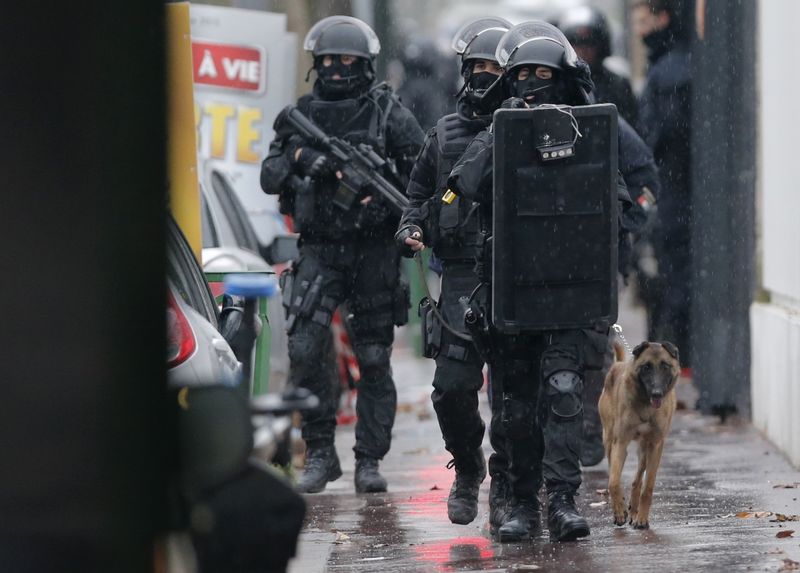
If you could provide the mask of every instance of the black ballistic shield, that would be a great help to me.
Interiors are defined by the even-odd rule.
[[[613,105],[604,104],[568,108],[500,109],[494,115],[494,172],[492,321],[499,332],[510,333],[581,328],[614,324],[617,316],[618,209],[617,204],[617,111]]]

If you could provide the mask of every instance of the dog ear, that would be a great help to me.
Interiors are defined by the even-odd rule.
[[[679,361],[679,352],[677,347],[673,344],[667,341],[663,341],[660,343],[665,350],[677,361]]]
[[[640,354],[650,346],[650,342],[644,341],[638,345],[633,349],[632,353],[635,358],[638,358]]]

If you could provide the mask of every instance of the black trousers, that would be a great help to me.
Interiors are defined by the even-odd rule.
[[[348,318],[354,351],[359,362],[360,376],[358,387],[355,456],[381,459],[389,451],[396,408],[396,391],[391,371],[390,360],[395,325],[406,323],[408,308],[408,288],[399,275],[399,256],[394,244],[363,241],[319,244],[301,244],[298,259],[291,271],[291,286],[284,291],[284,304],[287,309],[287,327],[289,331],[290,383],[308,389],[319,397],[321,405],[317,410],[304,415],[302,433],[309,449],[333,445],[336,420],[335,370],[327,367],[323,358],[330,340],[329,324],[333,313],[344,300],[351,314]]]
[[[478,408],[478,393],[483,384],[483,361],[471,343],[458,338],[446,329],[441,328],[441,338],[437,343],[439,350],[435,360],[436,368],[433,383],[432,401],[446,447],[456,460],[468,458],[482,443],[485,427]],[[450,326],[466,334],[463,317],[464,311],[459,299],[469,297],[479,284],[471,263],[457,264],[446,262],[443,268],[440,301],[440,311]]]
[[[493,446],[499,443],[501,452],[490,459],[490,473],[507,475],[516,498],[530,499],[538,493],[543,481],[549,491],[564,489],[575,492],[581,483],[580,453],[583,419],[583,379],[587,366],[595,369],[602,366],[602,352],[605,342],[605,334],[581,330],[566,330],[513,336],[497,335],[498,356],[491,368],[492,399],[492,425],[490,431]],[[565,393],[548,380],[558,373],[575,374],[579,379],[571,391]]]

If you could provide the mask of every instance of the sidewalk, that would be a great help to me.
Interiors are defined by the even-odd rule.
[[[549,543],[546,530],[535,540],[520,544],[493,543],[488,534],[488,478],[482,486],[478,519],[468,526],[453,525],[447,519],[445,502],[454,474],[444,466],[450,458],[443,446],[429,398],[433,362],[415,359],[401,347],[395,355],[395,376],[400,396],[392,449],[381,467],[390,484],[388,494],[355,495],[353,485],[353,426],[339,428],[336,442],[345,475],[321,494],[307,495],[308,517],[291,573],[335,572],[564,571],[791,571],[792,561],[800,561],[800,521],[778,522],[779,515],[800,515],[800,474],[747,423],[718,425],[715,420],[687,410],[677,412],[658,476],[649,530],[638,531],[628,527],[614,528],[606,497],[599,492],[607,487],[607,463],[586,470],[578,504],[593,530],[589,539],[567,544]],[[632,445],[624,475],[627,493],[635,466],[636,452]],[[488,406],[482,393],[484,413],[488,421]],[[789,530],[797,530],[792,536],[777,538]],[[483,446],[488,457],[490,450],[487,437]]]

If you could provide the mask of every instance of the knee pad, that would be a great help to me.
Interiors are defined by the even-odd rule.
[[[551,412],[555,415],[557,419],[571,419],[583,411],[583,403],[582,396],[584,383],[582,377],[578,373],[570,371],[562,370],[551,375],[547,380],[547,396]]]
[[[520,400],[508,394],[503,394],[502,424],[509,438],[522,438],[531,435],[536,423],[534,405],[528,401]]]
[[[366,345],[356,345],[354,349],[362,376],[362,381],[369,381],[374,380],[381,376],[383,372],[388,372],[390,365],[390,347],[378,344],[368,344]]]

